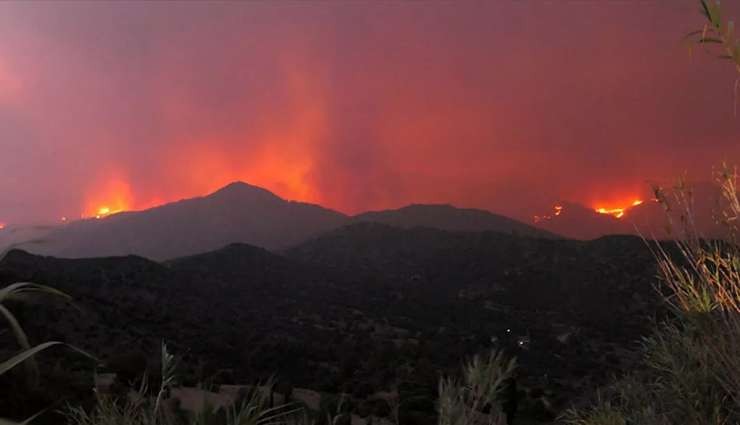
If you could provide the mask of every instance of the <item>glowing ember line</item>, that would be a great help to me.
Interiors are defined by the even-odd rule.
[[[95,215],[95,219],[101,219],[113,214],[114,214],[124,211],[120,209],[115,210],[111,210],[111,208],[104,206],[98,209]]]
[[[611,215],[617,218],[621,218],[624,214],[625,210],[624,208],[614,208],[610,209],[602,208],[597,208],[595,211],[600,214]]]
[[[534,223],[538,223],[544,221],[552,220],[554,218],[553,217],[561,215],[564,209],[565,208],[561,205],[554,205],[553,207],[553,211],[552,215],[547,215],[541,216],[535,215],[533,218]]]
[[[629,206],[614,208],[607,208],[601,207],[595,208],[595,212],[601,214],[610,215],[616,218],[622,218],[627,212],[630,208],[638,206],[644,202],[641,200],[637,199],[633,200]]]

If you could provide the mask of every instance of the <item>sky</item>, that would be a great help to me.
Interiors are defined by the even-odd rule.
[[[0,223],[28,223],[94,215],[99,208],[138,209],[208,193],[236,179],[262,186],[285,198],[313,202],[348,213],[420,203],[447,203],[490,210],[525,220],[560,199],[606,208],[644,196],[649,183],[685,176],[704,181],[723,160],[740,163],[740,118],[733,115],[735,68],[697,49],[691,55],[682,36],[704,24],[696,1],[502,1],[333,2],[49,2],[0,2]]]

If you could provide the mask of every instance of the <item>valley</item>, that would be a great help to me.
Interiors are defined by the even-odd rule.
[[[0,282],[29,281],[52,285],[74,297],[74,305],[18,305],[17,313],[34,341],[61,340],[91,351],[120,375],[132,379],[148,368],[155,371],[160,343],[164,339],[178,357],[182,385],[209,382],[213,384],[252,384],[273,377],[290,385],[330,394],[350,393],[354,407],[369,403],[374,393],[393,391],[402,399],[417,400],[402,412],[408,423],[424,423],[433,417],[438,376],[455,373],[462,358],[500,348],[518,359],[521,411],[534,420],[549,421],[564,409],[590,395],[590,390],[634,366],[639,357],[633,352],[662,310],[655,287],[655,263],[646,243],[637,237],[617,236],[587,241],[526,237],[494,232],[454,232],[425,227],[403,228],[377,223],[356,223],[330,231],[287,249],[272,252],[246,244],[232,244],[211,252],[157,263],[137,256],[79,259],[55,259],[12,250],[0,264]],[[84,380],[91,366],[78,358],[70,374]],[[47,397],[54,399],[73,393],[67,385],[56,392],[50,383]],[[58,353],[42,356],[49,368],[60,358]],[[14,404],[10,393],[0,398]]]

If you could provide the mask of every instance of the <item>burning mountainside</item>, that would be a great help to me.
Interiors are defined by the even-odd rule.
[[[631,204],[627,206],[613,207],[609,208],[603,207],[599,207],[595,208],[595,212],[602,214],[611,215],[617,218],[622,218],[628,210],[634,207],[641,205],[644,201],[637,199],[631,202]]]
[[[533,222],[539,227],[554,233],[577,239],[591,239],[611,234],[635,234],[650,238],[671,238],[680,237],[685,230],[680,227],[684,220],[680,217],[686,211],[677,204],[667,210],[655,199],[640,198],[635,196],[621,202],[594,202],[591,207],[576,203],[559,202],[554,205],[551,214],[534,216]],[[705,237],[714,238],[726,234],[727,229],[717,220],[716,213],[719,209],[721,196],[718,188],[710,183],[702,182],[691,185],[691,209],[693,230]],[[676,194],[671,194],[667,197],[670,203],[675,204]]]
[[[554,233],[560,234],[567,237],[578,239],[592,239],[609,234],[636,234],[632,218],[640,207],[635,201],[632,205],[619,204],[612,206],[587,207],[581,204],[568,202],[560,202],[553,206],[552,213],[545,215],[535,216],[533,221],[539,227]]]
[[[643,204],[643,200],[635,199],[628,204],[629,205],[620,204],[620,206],[601,206],[593,208],[593,212],[597,214],[610,216],[619,219],[623,217],[634,208]],[[560,202],[553,205],[551,213],[543,215],[537,215],[533,216],[533,222],[538,223],[550,221],[560,216],[564,213],[566,203]],[[578,204],[577,209],[585,208]]]
[[[104,206],[99,208],[95,215],[95,219],[100,219],[108,216],[114,214],[125,211],[123,210],[125,209],[119,209],[113,210],[108,207]]]
[[[540,215],[536,215],[532,218],[534,223],[539,223],[543,221],[546,221],[551,220],[555,217],[559,216],[563,211],[564,207],[561,205],[557,204],[553,206],[553,210],[551,214],[544,215],[538,216]]]
[[[88,192],[82,214],[82,218],[91,218],[100,219],[116,213],[133,209],[134,196],[130,185],[124,178],[119,177],[100,183],[95,184]]]

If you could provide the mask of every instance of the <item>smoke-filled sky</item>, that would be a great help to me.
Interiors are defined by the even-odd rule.
[[[648,181],[672,178],[687,172],[694,179],[709,179],[712,165],[740,159],[740,117],[733,117],[734,68],[697,50],[691,57],[681,37],[704,24],[696,1],[603,1],[363,2],[216,2],[0,3],[0,222],[41,221],[91,214],[100,207],[136,209],[206,193],[237,179],[263,186],[286,198],[311,201],[349,213],[419,202],[444,202],[527,218],[556,199],[574,200],[590,206],[617,204],[643,194]]]

